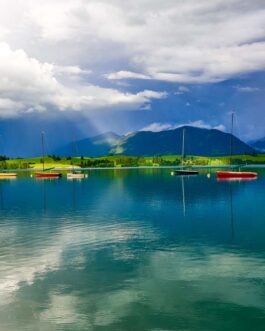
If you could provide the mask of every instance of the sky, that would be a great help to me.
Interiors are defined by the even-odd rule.
[[[35,134],[44,129],[50,131],[58,141],[70,139],[73,133],[79,138],[110,131],[122,134],[140,130],[150,130],[155,131],[171,129],[186,124],[229,131],[231,112],[236,112],[235,134],[247,142],[265,136],[264,96],[265,78],[265,0],[125,0],[0,0],[0,136],[15,137],[18,131],[21,140],[31,132]]]

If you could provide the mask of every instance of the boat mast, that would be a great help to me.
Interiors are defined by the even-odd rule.
[[[75,144],[74,146],[75,143],[74,138],[73,136],[72,143],[72,156],[71,160],[72,168],[72,172],[74,172],[73,157],[74,159],[74,150]]]
[[[186,214],[186,206],[185,191],[184,178],[185,177],[181,176],[182,188],[182,195],[183,211],[183,215],[185,218]]]
[[[42,160],[43,168],[42,166],[43,170],[44,172],[44,162],[45,164],[44,157],[45,157],[44,154],[44,131],[41,132],[41,136],[42,150]]]
[[[183,167],[184,160],[185,146],[185,128],[183,128],[182,137],[182,154],[181,163]]]
[[[232,161],[233,149],[233,135],[234,119],[234,112],[232,112],[231,123],[231,128],[230,143],[230,165],[232,165]]]

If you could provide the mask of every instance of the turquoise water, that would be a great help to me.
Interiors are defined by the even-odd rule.
[[[261,174],[258,180],[246,181],[218,182],[214,176],[206,178],[206,172],[196,177],[171,177],[168,170],[113,170],[91,172],[88,179],[78,182],[63,180],[39,181],[26,177],[0,182],[0,331],[107,330],[145,330],[164,331],[175,330],[186,331],[265,330],[265,174]]]

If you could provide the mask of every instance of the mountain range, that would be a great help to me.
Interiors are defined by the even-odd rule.
[[[250,142],[249,145],[253,147],[255,149],[262,152],[265,152],[265,137],[264,137],[260,139],[255,141]]]
[[[68,155],[101,156],[111,154],[122,154],[134,156],[174,155],[175,154],[181,154],[183,130],[185,127],[185,154],[205,156],[218,156],[230,154],[230,149],[231,135],[216,129],[206,129],[189,126],[185,126],[176,129],[157,132],[145,131],[140,131],[124,136],[120,136],[111,132],[94,137],[80,140],[73,143],[69,143],[53,151],[53,154],[64,156]],[[233,154],[251,154],[255,153],[255,149],[233,135],[232,140]]]

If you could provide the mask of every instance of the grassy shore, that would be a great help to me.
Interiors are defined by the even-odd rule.
[[[109,156],[95,157],[74,157],[76,158],[65,157],[49,156],[45,157],[45,168],[65,168],[65,169],[74,167],[77,168],[89,167],[93,168],[106,167],[120,167],[159,166],[175,166],[180,165],[181,161],[180,155],[169,155],[149,157],[141,157],[118,155],[107,155]],[[0,161],[0,169],[37,169],[42,168],[42,158],[37,157],[35,158],[29,158],[9,159]],[[184,162],[184,165],[219,166],[230,165],[230,156],[213,157],[193,156],[186,155]],[[237,155],[233,156],[232,161],[233,164],[265,164],[265,154],[258,154],[256,155]]]

